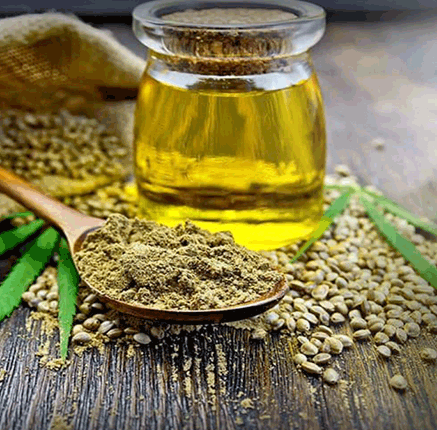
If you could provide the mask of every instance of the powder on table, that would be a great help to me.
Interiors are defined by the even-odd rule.
[[[127,218],[118,214],[109,216],[102,228],[89,234],[85,240],[81,251],[76,254],[76,262],[83,279],[109,296],[128,303],[161,309],[217,309],[239,304],[253,300],[267,293],[283,279],[283,275],[274,270],[266,258],[235,243],[231,234],[225,231],[213,234],[199,228],[188,221],[173,228],[167,227],[154,222]]]

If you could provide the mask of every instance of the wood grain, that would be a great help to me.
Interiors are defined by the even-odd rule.
[[[107,344],[102,354],[95,349],[73,357],[70,367],[57,372],[41,367],[35,354],[46,339],[40,334],[40,322],[33,322],[30,334],[24,329],[30,310],[20,306],[11,317],[0,324],[0,368],[7,372],[0,384],[0,430],[49,429],[52,423],[63,420],[76,430],[96,429],[304,429],[355,430],[382,429],[399,430],[416,429],[431,430],[437,428],[437,366],[420,360],[419,351],[424,346],[437,347],[436,336],[427,334],[408,342],[400,355],[387,361],[379,358],[371,344],[358,344],[335,359],[333,365],[342,375],[341,383],[333,387],[322,384],[320,378],[305,375],[292,363],[291,356],[296,350],[296,339],[274,335],[265,343],[250,340],[248,333],[225,326],[211,326],[135,349],[132,358],[126,345]],[[415,211],[435,218],[437,203],[435,128],[437,113],[430,103],[436,99],[435,60],[437,31],[431,13],[372,23],[334,23],[328,27],[327,35],[313,53],[325,98],[329,140],[329,171],[339,162],[347,163],[363,182],[377,185],[387,194]],[[388,380],[394,373],[402,373],[410,385],[404,394],[390,388]],[[110,27],[126,44],[141,52],[128,27]],[[386,148],[379,152],[368,142],[377,137],[385,138]],[[0,262],[0,276],[6,275],[12,260]],[[242,408],[241,401],[247,398],[253,399],[254,409]],[[50,342],[51,355],[56,357],[56,335]]]
[[[45,340],[39,331],[40,322],[34,320],[30,334],[25,331],[25,320],[29,313],[28,309],[20,308],[1,326],[0,367],[8,371],[0,386],[0,429],[22,429],[49,428],[54,417],[62,417],[75,429],[204,429],[208,428],[227,429],[300,429],[304,428],[341,429],[433,429],[437,420],[437,366],[420,360],[419,351],[422,346],[437,346],[435,336],[427,335],[407,343],[401,355],[388,361],[379,358],[369,344],[359,344],[335,359],[333,366],[342,374],[342,382],[332,387],[321,383],[320,378],[302,374],[292,362],[291,355],[296,349],[293,339],[274,335],[265,343],[251,340],[246,332],[225,326],[209,326],[192,333],[184,333],[136,349],[130,358],[127,345],[107,344],[102,354],[95,350],[85,352],[82,356],[73,355],[71,366],[58,372],[39,366],[35,353]],[[410,386],[405,393],[398,393],[389,387],[389,377],[396,373],[404,374]],[[253,399],[254,409],[243,409],[241,401],[246,398]],[[52,356],[56,356],[56,336],[49,345]],[[218,358],[225,356],[225,373]]]

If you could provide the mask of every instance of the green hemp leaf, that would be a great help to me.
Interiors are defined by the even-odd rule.
[[[22,243],[29,238],[39,230],[40,230],[44,223],[45,222],[41,220],[37,220],[30,223],[5,232],[0,235],[0,256],[6,252],[13,249],[18,245]]]
[[[359,196],[361,202],[365,208],[368,216],[390,245],[398,251],[411,265],[418,273],[419,275],[437,289],[437,268],[422,256],[415,245],[401,235],[385,218],[383,214],[376,208],[375,203],[387,211],[434,235],[437,235],[437,225],[425,222],[420,218],[412,214],[405,209],[385,197],[376,194],[357,186],[328,185],[324,188],[333,189],[343,192],[341,196],[334,201],[322,217],[318,227],[307,241],[299,250],[290,262],[292,263],[302,256],[305,251],[316,241],[321,237],[337,216],[341,214],[347,206],[351,196],[355,194]]]
[[[322,217],[316,230],[312,234],[309,240],[301,247],[297,253],[290,262],[292,263],[302,256],[311,245],[318,240],[332,223],[337,215],[341,214],[347,206],[350,198],[352,194],[352,190],[348,190],[335,200],[331,205],[326,211]]]
[[[59,233],[52,228],[49,228],[33,241],[29,248],[13,267],[9,274],[0,286],[0,321],[11,314],[14,309],[20,304],[22,295],[42,271],[49,261],[54,252],[59,239]]]
[[[360,200],[365,208],[368,215],[378,229],[385,238],[411,265],[419,274],[424,279],[430,283],[435,288],[437,288],[437,268],[425,259],[417,249],[414,244],[399,234],[393,226],[385,219],[383,214],[364,196],[360,196]]]
[[[58,250],[59,256],[58,268],[59,302],[59,312],[58,316],[60,331],[60,345],[61,357],[65,362],[68,352],[68,342],[73,324],[73,320],[76,310],[76,302],[80,278],[73,261],[66,241],[63,237],[59,244]]]

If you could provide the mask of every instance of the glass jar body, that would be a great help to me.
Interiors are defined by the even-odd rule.
[[[228,230],[232,232],[237,242],[252,249],[273,249],[305,237],[316,228],[322,213],[322,190],[325,171],[325,126],[321,94],[316,75],[308,52],[258,64],[256,59],[249,59],[234,73],[236,64],[228,61],[204,64],[199,59],[192,63],[149,50],[147,64],[141,83],[135,116],[135,171],[142,213],[149,218],[168,225],[174,225],[188,218],[210,231]]]

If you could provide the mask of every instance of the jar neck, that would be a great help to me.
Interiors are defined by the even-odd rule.
[[[133,30],[138,39],[155,52],[166,54],[221,58],[238,57],[266,57],[301,54],[316,44],[322,37],[325,27],[325,14],[322,8],[310,3],[293,0],[229,0],[222,2],[207,0],[160,0],[151,1],[136,7],[133,13]],[[228,14],[227,18],[220,17],[222,13]],[[181,19],[181,11],[184,15],[186,19]],[[273,20],[272,13],[276,16]]]
[[[247,58],[241,59],[182,57],[171,55],[166,55],[149,50],[147,60],[146,74],[165,84],[187,89],[242,90],[276,90],[286,88],[297,84],[310,78],[314,71],[309,51],[296,55],[269,59],[265,58]]]

